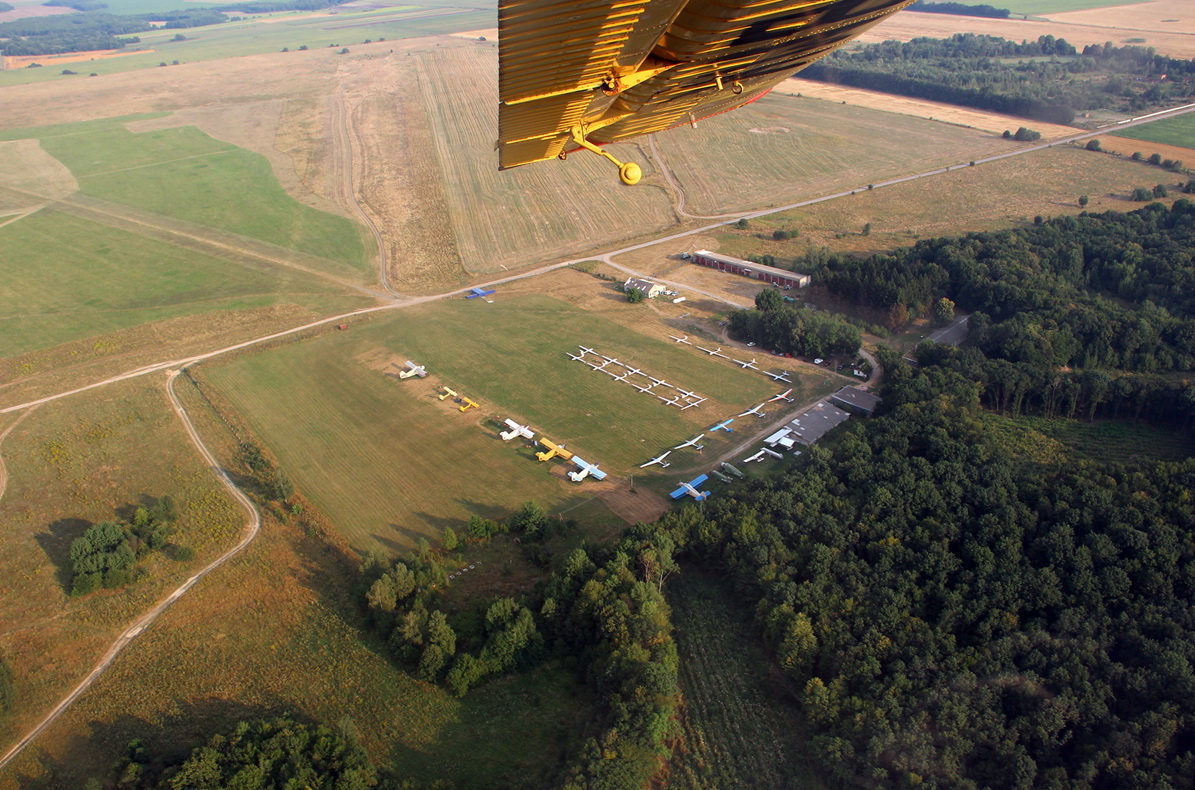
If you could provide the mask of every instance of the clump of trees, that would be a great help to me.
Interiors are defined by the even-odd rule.
[[[996,7],[985,4],[968,4],[956,2],[928,2],[928,0],[919,0],[909,7],[910,11],[922,12],[1004,19],[1009,18],[1010,10]]]
[[[178,513],[170,496],[165,496],[153,506],[137,508],[129,522],[112,521],[95,524],[88,528],[84,534],[72,542],[70,552],[72,575],[72,595],[84,595],[101,588],[118,588],[137,579],[137,561],[149,552],[162,549],[173,532],[173,525]]]
[[[353,723],[346,719],[337,728],[300,722],[288,717],[239,722],[231,733],[214,735],[202,746],[198,747],[180,764],[162,768],[138,740],[130,744],[117,784],[123,790],[208,790],[212,788],[237,788],[241,790],[268,790],[272,788],[305,788],[309,790],[364,790],[378,786],[379,774],[358,739]]]
[[[860,329],[840,317],[823,311],[812,310],[785,301],[780,291],[769,288],[757,293],[755,309],[733,311],[729,317],[729,327],[731,334],[740,339],[751,339],[765,349],[802,356],[826,356],[856,353],[861,345]]]
[[[948,39],[918,38],[908,42],[889,41],[835,53],[802,71],[802,77],[962,105],[1055,123],[1070,123],[1077,112],[1101,109],[1134,112],[1154,107],[1168,106],[1189,96],[1195,88],[1195,61],[1159,56],[1153,49],[1137,46],[1089,45],[1080,52],[1065,40],[1044,34],[1035,41],[1015,42],[991,36],[960,33]]]

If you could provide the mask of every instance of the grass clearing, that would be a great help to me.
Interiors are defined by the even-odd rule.
[[[736,603],[730,583],[690,567],[669,581],[666,592],[672,610],[680,662],[680,683],[685,705],[683,748],[674,755],[667,784],[668,790],[702,790],[718,788],[758,788],[762,790],[816,790],[823,786],[803,760],[799,750],[804,725],[783,675],[772,664],[745,608]]]
[[[658,135],[655,141],[665,163],[678,180],[686,195],[686,210],[694,214],[712,215],[792,202],[801,198],[830,193],[971,158],[993,150],[1006,150],[1007,144],[993,135],[918,118],[801,97],[770,94],[742,109],[698,122],[696,130],[685,126]]]
[[[1187,114],[1176,117],[1168,118],[1117,132],[1115,136],[1119,137],[1158,143],[1188,149],[1195,149],[1195,115]],[[1195,150],[1191,153],[1195,157]]]
[[[163,388],[164,376],[127,382],[40,407],[16,427],[2,445],[9,480],[0,508],[0,652],[16,672],[16,703],[12,713],[0,722],[0,742],[12,743],[93,666],[116,633],[170,589],[236,539],[245,519],[190,444],[168,404]],[[170,494],[179,504],[180,516],[172,543],[193,548],[196,556],[188,562],[171,561],[168,551],[152,553],[140,562],[148,576],[123,590],[102,591],[78,599],[68,596],[70,543],[92,523],[113,519],[145,499]]]
[[[986,412],[983,416],[984,424],[1003,446],[1014,448],[1019,455],[1027,456],[1042,464],[1059,464],[1074,456],[1096,462],[1120,461],[1130,463],[1156,460],[1167,461],[1180,461],[1195,454],[1195,443],[1188,438],[1165,429],[1119,421],[1084,422],[1079,420],[1057,419],[1030,416],[1010,417]]]
[[[419,85],[423,87],[424,105],[432,127],[452,223],[462,264],[472,273],[493,272],[576,255],[632,237],[669,228],[675,221],[670,199],[643,153],[634,145],[611,146],[614,155],[644,164],[644,183],[630,190],[619,183],[615,168],[607,161],[585,152],[572,155],[567,162],[549,161],[499,173],[492,144],[497,124],[497,46],[454,46],[415,54]]]
[[[1151,0],[1002,0],[997,7],[1008,9],[1011,13],[1035,16],[1093,9],[1134,5],[1149,2]]]
[[[83,193],[160,214],[258,239],[327,260],[328,272],[366,282],[372,274],[361,230],[351,220],[306,207],[289,196],[275,178],[266,158],[212,138],[192,126],[180,127],[134,134],[115,119],[106,125],[91,124],[86,131],[50,127],[42,130],[25,130],[25,134],[36,134],[45,150],[72,170]]]
[[[21,264],[10,266],[0,309],[0,357],[11,357],[83,338],[96,337],[97,351],[114,344],[101,338],[105,335],[144,324],[203,313],[245,310],[290,303],[319,310],[352,309],[369,301],[305,273],[261,264],[255,267],[239,265],[144,236],[129,233],[55,211],[45,210],[0,229],[0,258]]]
[[[494,424],[478,425],[483,416],[514,417],[617,475],[636,470],[637,465],[709,425],[732,405],[738,410],[773,393],[765,379],[682,350],[546,296],[500,293],[493,304],[461,299],[402,310],[339,333],[256,353],[207,369],[204,374],[278,458],[302,492],[322,510],[356,549],[379,547],[391,554],[411,548],[421,536],[436,538],[446,525],[458,530],[473,513],[497,517],[531,499],[553,512],[572,509],[593,498],[596,483],[574,484],[563,478],[563,463],[539,464],[531,449],[500,441]],[[706,404],[683,413],[566,357],[582,342],[711,398]],[[429,379],[401,382],[385,375],[377,360],[416,360],[429,368]],[[483,404],[465,415],[433,395],[437,384],[445,384]]]

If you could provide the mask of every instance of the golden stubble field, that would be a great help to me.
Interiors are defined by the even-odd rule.
[[[1154,47],[1159,53],[1178,58],[1195,58],[1195,22],[1191,19],[1190,4],[1182,0],[1158,0],[1158,4],[1148,3],[1050,15],[1049,19],[1039,21],[990,19],[942,14],[903,12],[893,15],[861,36],[860,43],[871,43],[889,40],[907,41],[919,37],[947,38],[957,33],[989,34],[1016,41],[1035,40],[1043,34],[1063,38],[1077,47],[1110,41],[1119,45],[1130,39],[1145,39],[1133,43]],[[1182,22],[1161,24],[1160,19],[1182,19]],[[1185,12],[1168,10],[1176,7],[1187,8]]]

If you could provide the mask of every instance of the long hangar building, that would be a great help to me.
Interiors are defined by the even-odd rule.
[[[811,280],[809,275],[786,270],[704,250],[697,250],[692,255],[692,261],[697,264],[771,283],[786,289],[797,289],[807,286]]]

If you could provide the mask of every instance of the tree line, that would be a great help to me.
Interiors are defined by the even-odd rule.
[[[1005,19],[1009,17],[1010,13],[1009,9],[998,8],[987,4],[969,4],[954,2],[928,2],[928,0],[919,0],[909,6],[907,10],[926,13],[934,13],[992,18]]]
[[[838,354],[855,354],[861,346],[861,333],[859,329],[839,316],[827,312],[810,309],[786,301],[778,290],[766,289],[757,293],[755,309],[735,310],[729,314],[729,328],[731,335],[739,339],[752,340],[767,350],[800,356],[826,357]]]
[[[1054,123],[1071,124],[1077,112],[1106,109],[1133,113],[1186,99],[1195,89],[1195,61],[1159,56],[1153,49],[1139,46],[1089,45],[1080,52],[1066,40],[1043,34],[1038,40],[1018,43],[996,37],[967,33],[946,39],[920,38],[907,42],[887,41],[848,51],[841,50],[802,71],[806,78],[994,111]]]

